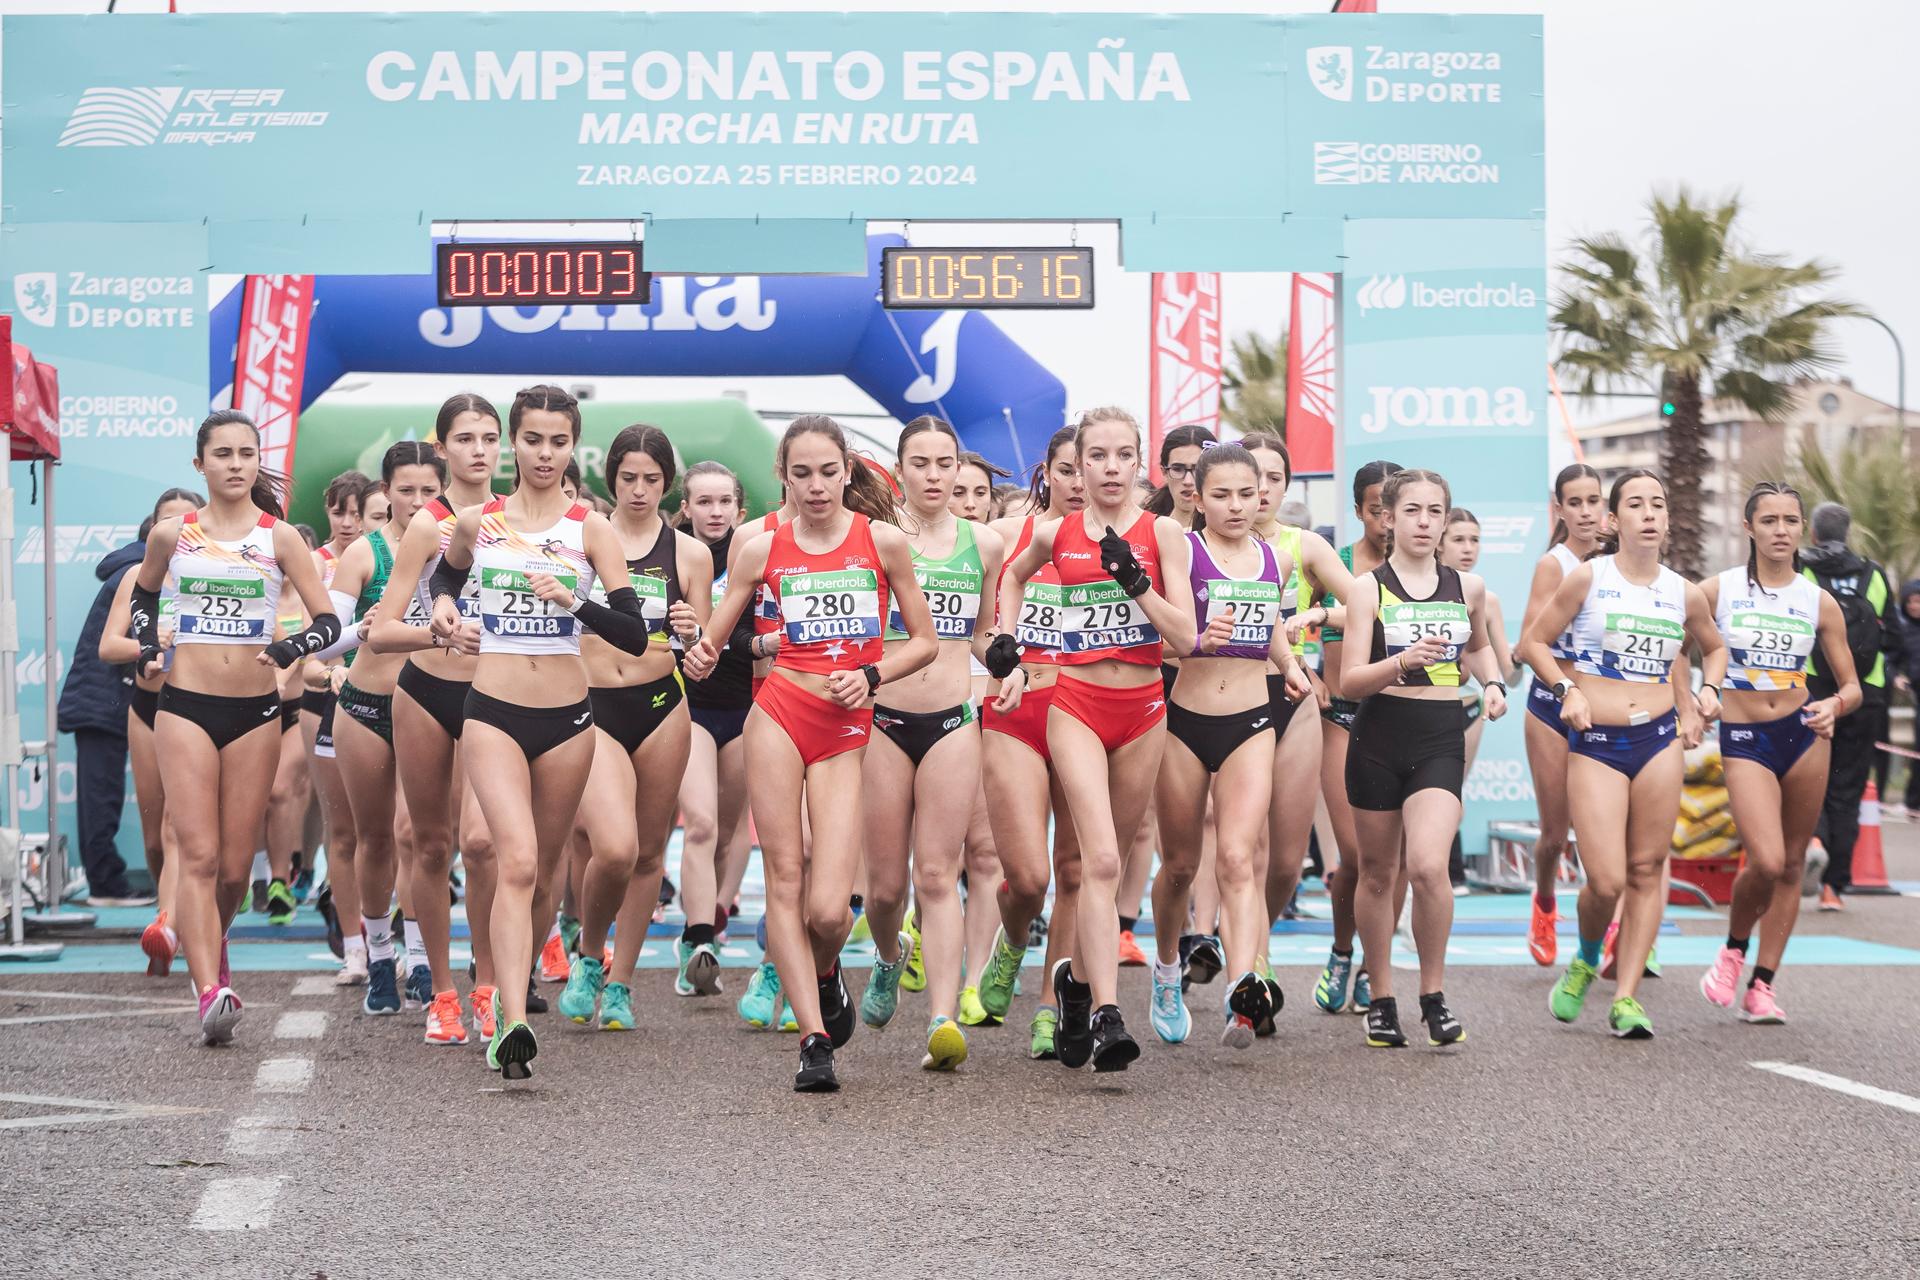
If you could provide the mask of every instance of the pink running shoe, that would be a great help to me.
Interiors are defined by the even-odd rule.
[[[1700,987],[1702,993],[1709,1002],[1723,1008],[1732,1008],[1738,995],[1738,985],[1745,963],[1744,953],[1731,947],[1723,946],[1718,953],[1714,963],[1701,980]]]
[[[236,994],[228,987],[222,985],[218,987],[210,987],[200,994],[200,1021],[204,1043],[210,1046],[223,1045],[232,1042],[235,1027],[241,1015],[242,1005]]]
[[[1749,1023],[1761,1025],[1781,1025],[1787,1021],[1784,1012],[1776,1002],[1771,985],[1765,982],[1754,981],[1747,990],[1740,1015],[1743,1020]]]

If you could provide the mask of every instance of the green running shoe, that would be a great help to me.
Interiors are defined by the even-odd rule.
[[[1030,1057],[1036,1061],[1056,1058],[1056,1035],[1058,1023],[1058,1012],[1050,1007],[1041,1007],[1033,1014],[1030,1025]]]
[[[747,988],[736,1004],[738,1015],[749,1025],[758,1029],[766,1029],[774,1025],[780,1010],[782,1000],[780,978],[772,961],[762,961],[749,981]]]
[[[1314,990],[1314,1001],[1324,1012],[1337,1014],[1345,1008],[1353,962],[1351,953],[1344,957],[1335,952],[1330,952],[1327,962],[1320,974]]]
[[[959,994],[957,1004],[957,1021],[963,1026],[999,1026],[1002,1020],[994,1016],[983,1004],[977,987],[970,985],[962,988]]]
[[[600,1000],[600,1029],[604,1031],[627,1031],[633,1029],[635,1024],[631,1000],[631,987],[622,983],[609,983],[605,987]]]
[[[870,942],[872,937],[868,918],[864,911],[857,914],[852,925],[848,941],[849,943]]]
[[[1662,973],[1657,953],[1657,945],[1651,948],[1644,965],[1643,973],[1645,977],[1660,978]]]
[[[981,973],[978,988],[978,998],[985,1012],[998,1020],[1004,1020],[1014,996],[1026,950],[1011,947],[1003,925],[996,933],[988,960]]]
[[[592,1023],[605,981],[604,967],[600,957],[578,956],[573,958],[567,983],[559,998],[559,1011],[577,1025],[586,1025]]]
[[[498,1070],[504,1080],[525,1080],[531,1076],[531,1061],[537,1054],[537,1043],[533,1033],[525,1022],[515,1022],[501,1030],[489,1044],[488,1053],[489,1065]]]
[[[1575,1021],[1581,1013],[1588,990],[1598,976],[1597,970],[1576,955],[1563,975],[1555,984],[1550,993],[1549,1009],[1554,1019],[1568,1023]]]
[[[952,1072],[965,1062],[968,1052],[967,1042],[964,1033],[952,1020],[944,1016],[933,1018],[929,1026],[926,1052],[921,1064],[922,1070]]]
[[[912,941],[912,948],[900,982],[901,989],[915,993],[923,991],[927,984],[921,942],[921,936],[913,907],[908,908],[902,926]]]
[[[291,889],[285,881],[276,878],[270,884],[265,895],[269,923],[276,926],[291,925],[297,912],[297,902]]]
[[[876,1029],[883,1028],[890,1022],[897,1010],[899,985],[906,962],[911,952],[912,940],[903,930],[897,935],[898,959],[890,964],[876,956],[860,1004],[861,1019],[867,1025]]]
[[[1613,1001],[1608,1017],[1610,1031],[1616,1038],[1635,1039],[1650,1039],[1654,1035],[1651,1021],[1638,1001],[1630,997],[1622,997]]]

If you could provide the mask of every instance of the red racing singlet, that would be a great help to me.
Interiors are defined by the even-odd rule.
[[[1060,577],[1054,565],[1050,562],[1041,567],[1025,585],[1019,613],[1011,630],[1022,647],[1020,661],[1036,665],[1053,665],[1057,663],[1061,637]],[[1037,516],[1028,516],[1023,524],[1016,542],[1003,561],[1001,578],[1003,582],[1008,568],[1031,542]]]
[[[1155,666],[1161,664],[1162,638],[1137,601],[1129,598],[1101,566],[1097,540],[1087,537],[1085,512],[1075,512],[1065,518],[1055,535],[1052,562],[1058,573],[1061,609],[1061,643],[1057,661],[1063,665],[1078,665],[1109,659]],[[1161,586],[1153,514],[1143,513],[1122,535],[1155,588]]]
[[[778,599],[764,580],[762,585],[756,589],[752,610],[753,635],[757,636],[773,634],[782,630]],[[772,532],[782,527],[778,510],[761,517],[758,532]]]
[[[793,521],[779,526],[774,534],[763,581],[778,610],[776,628],[783,636],[774,667],[823,675],[880,661],[882,650],[882,624],[888,609],[887,579],[874,542],[868,517],[853,512],[846,537],[839,546],[825,553],[811,554],[798,547]]]

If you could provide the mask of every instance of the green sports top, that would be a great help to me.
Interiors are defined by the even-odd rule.
[[[938,640],[969,640],[975,632],[984,584],[984,568],[977,544],[972,520],[958,519],[953,550],[941,560],[927,557],[915,548],[912,553],[915,578],[926,597]],[[904,623],[897,609],[897,592],[888,614],[883,639],[900,640],[907,638]]]
[[[1329,624],[1322,627],[1321,641],[1323,645],[1343,642],[1343,631]],[[1353,558],[1354,544],[1349,544],[1338,549],[1339,559],[1351,575],[1353,569]],[[1326,609],[1331,609],[1339,603],[1332,592],[1328,591],[1323,596],[1321,603]]]
[[[354,618],[346,621],[349,627],[366,617],[384,594],[394,559],[390,545],[382,532],[376,529],[364,535],[374,556],[374,570],[362,588],[356,600]],[[344,666],[352,665],[358,649],[349,649],[344,656]]]

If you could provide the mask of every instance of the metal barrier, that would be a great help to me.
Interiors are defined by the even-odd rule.
[[[1466,859],[1468,880],[1475,887],[1506,893],[1533,892],[1536,886],[1533,853],[1540,832],[1536,821],[1494,821],[1488,825],[1488,848],[1486,852],[1468,855]],[[1584,884],[1585,878],[1574,837],[1570,833],[1560,861],[1557,883],[1564,888],[1578,888]]]

